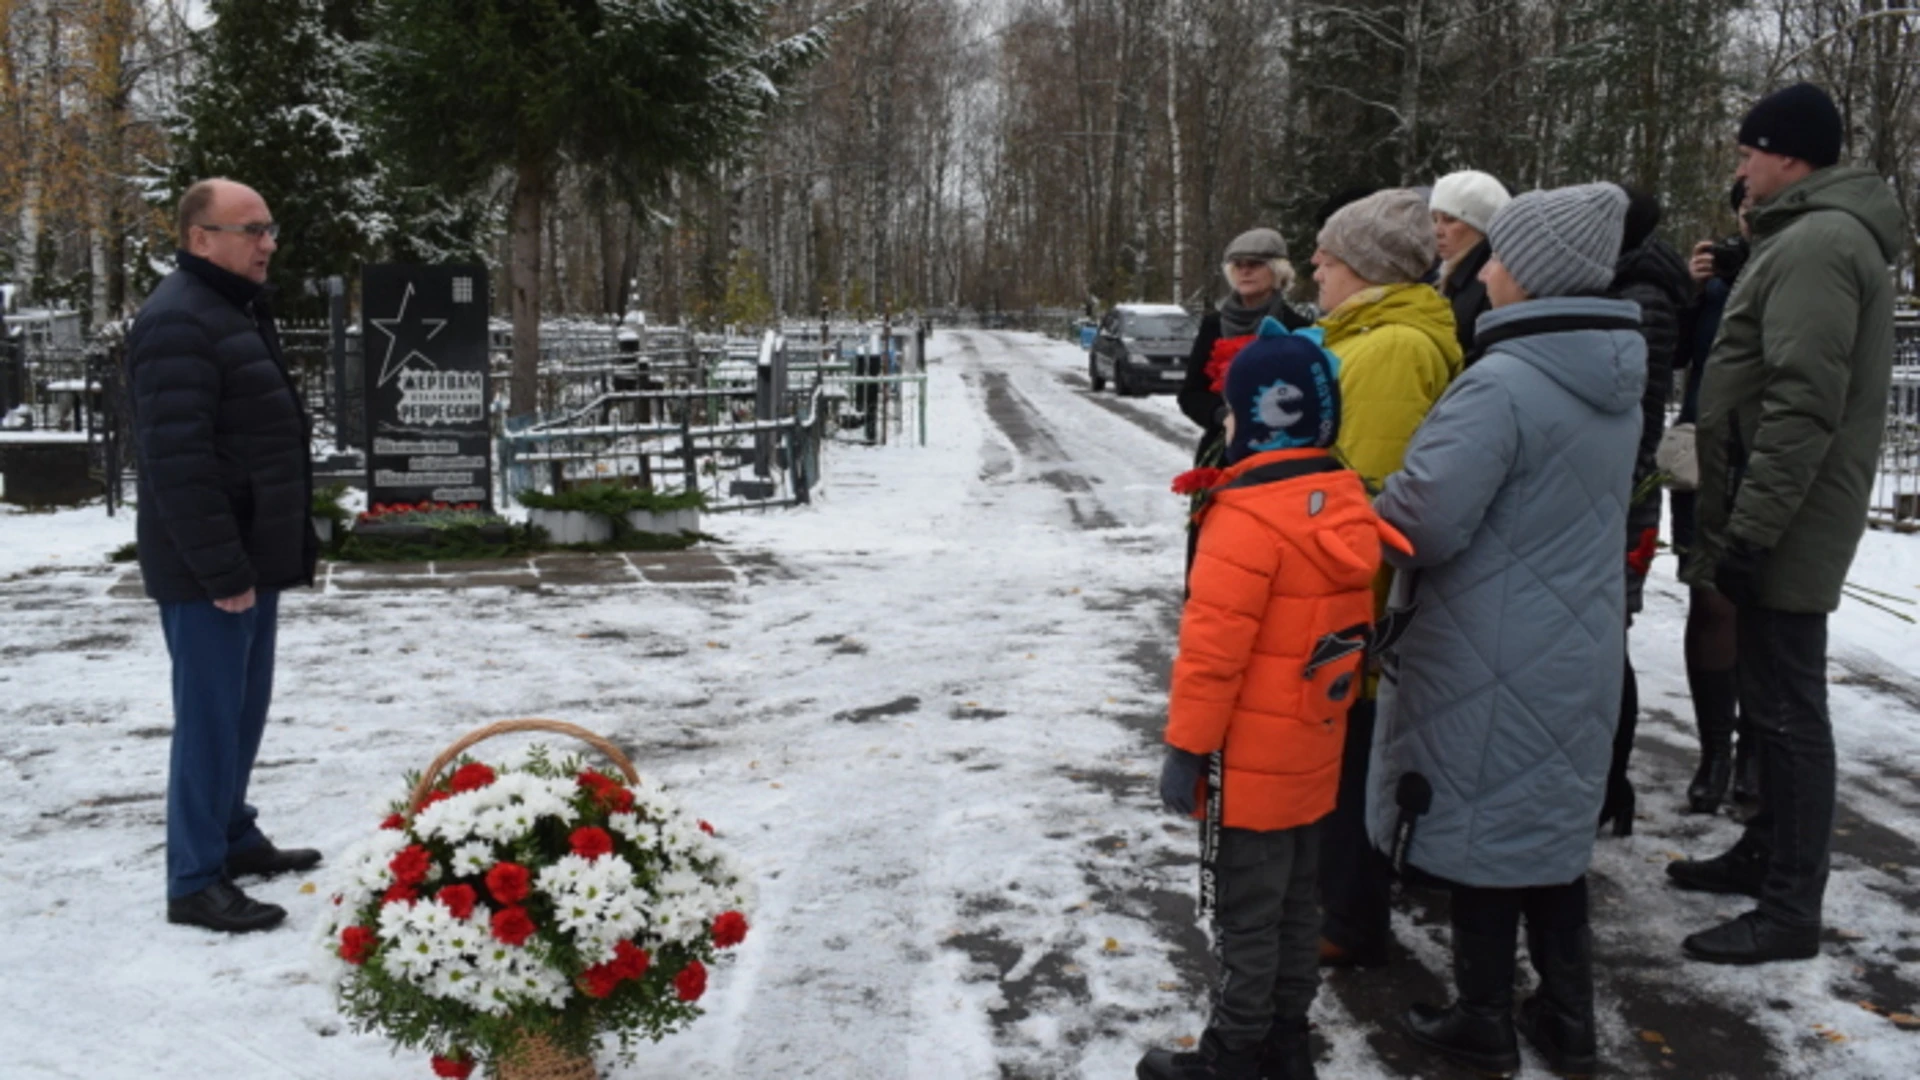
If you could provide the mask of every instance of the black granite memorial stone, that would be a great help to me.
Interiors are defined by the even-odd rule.
[[[488,279],[485,267],[381,264],[364,268],[362,286],[364,362],[368,424],[366,456],[370,505],[420,502],[470,504],[491,510],[490,382],[488,356]]]

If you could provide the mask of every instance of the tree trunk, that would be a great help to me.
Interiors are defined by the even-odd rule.
[[[1169,0],[1167,20],[1167,111],[1171,180],[1171,216],[1172,248],[1170,257],[1171,281],[1171,301],[1176,304],[1184,303],[1183,265],[1185,256],[1184,244],[1183,158],[1178,110],[1178,76],[1177,39],[1181,13],[1180,0]]]
[[[513,338],[509,417],[530,416],[538,412],[538,373],[541,302],[543,205],[546,197],[548,180],[543,163],[524,159],[517,168],[512,203],[511,311]]]

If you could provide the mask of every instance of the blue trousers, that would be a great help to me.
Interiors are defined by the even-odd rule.
[[[227,854],[266,842],[254,823],[257,811],[245,801],[250,775],[259,749],[272,692],[278,592],[260,590],[253,609],[232,615],[205,601],[159,604],[161,623],[171,658],[174,718],[167,799],[167,887],[169,899],[191,895],[222,879]]]

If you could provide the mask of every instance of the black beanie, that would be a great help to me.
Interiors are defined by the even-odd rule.
[[[1802,82],[1777,91],[1761,99],[1744,118],[1738,133],[1738,144],[1772,153],[1804,160],[1819,169],[1834,165],[1839,159],[1843,135],[1841,117],[1832,99],[1816,85]]]
[[[1652,236],[1662,217],[1661,205],[1652,194],[1622,185],[1629,198],[1625,219],[1621,248],[1622,254],[1639,249]]]

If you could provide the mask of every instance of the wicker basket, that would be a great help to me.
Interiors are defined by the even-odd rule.
[[[499,1080],[599,1080],[596,1068],[591,1057],[572,1053],[539,1036],[530,1036],[520,1040],[513,1051],[495,1063],[494,1076]]]
[[[576,725],[548,719],[516,719],[489,724],[460,738],[434,759],[412,791],[408,805],[416,813],[447,766],[472,746],[497,735],[534,731],[567,735],[588,744],[614,763],[630,785],[639,783],[639,777],[629,758],[613,743]],[[493,1064],[493,1075],[499,1080],[599,1080],[592,1057],[571,1052],[541,1036],[532,1035],[521,1038],[512,1051]]]

